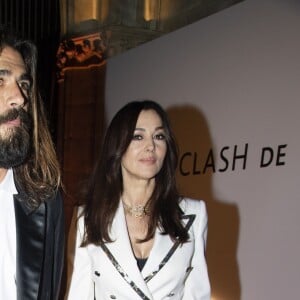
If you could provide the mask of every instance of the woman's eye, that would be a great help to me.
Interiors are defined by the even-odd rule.
[[[155,134],[155,139],[160,140],[165,140],[165,135],[163,134],[157,134],[156,136]]]
[[[136,134],[134,135],[133,136],[133,140],[141,140],[142,138],[142,136],[137,134]]]

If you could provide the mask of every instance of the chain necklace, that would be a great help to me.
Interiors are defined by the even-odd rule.
[[[125,211],[125,212],[132,216],[136,218],[141,218],[148,215],[149,211],[148,213],[147,202],[146,205],[137,204],[139,205],[132,205],[132,206],[127,204],[123,201],[122,200]]]

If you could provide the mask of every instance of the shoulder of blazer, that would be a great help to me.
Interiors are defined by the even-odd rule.
[[[204,201],[190,198],[182,198],[179,203],[180,207],[185,215],[193,214],[200,215],[206,215],[206,206]]]

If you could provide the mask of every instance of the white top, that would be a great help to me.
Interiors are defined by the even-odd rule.
[[[179,246],[167,235],[163,235],[158,227],[154,237],[154,243],[144,268],[140,272],[138,268],[128,235],[124,210],[121,201],[114,218],[111,228],[112,243],[105,243],[103,247],[90,244],[85,247],[80,247],[84,231],[84,219],[82,215],[77,222],[77,216],[75,212],[69,235],[68,254],[69,261],[68,270],[69,277],[68,284],[68,291],[65,300],[104,300],[111,299],[128,300],[210,300],[210,286],[205,258],[205,252],[207,233],[207,215],[204,201],[198,201],[187,198],[181,201],[180,206],[184,213],[183,220],[184,225],[189,231],[190,241]],[[78,216],[82,212],[82,208],[79,209]]]
[[[0,182],[0,251],[0,299],[8,299],[12,300],[16,299],[16,283],[15,279],[16,267],[16,232],[15,217],[13,195],[17,193],[17,191],[14,182],[13,173],[10,168],[2,182]]]

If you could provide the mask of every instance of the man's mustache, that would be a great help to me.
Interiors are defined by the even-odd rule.
[[[21,121],[28,118],[28,113],[22,108],[17,109],[15,108],[8,111],[4,114],[0,115],[0,125],[1,125],[7,122],[12,121],[18,118],[19,117]]]

